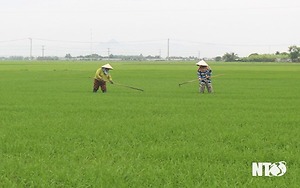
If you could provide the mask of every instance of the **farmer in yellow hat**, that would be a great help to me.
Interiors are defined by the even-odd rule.
[[[199,90],[200,93],[204,93],[205,87],[207,88],[208,93],[212,93],[213,91],[213,89],[211,79],[212,71],[207,63],[203,60],[202,60],[195,64],[198,66],[199,66],[197,74],[198,74],[198,78],[200,83],[199,84],[200,87]]]
[[[103,93],[105,93],[107,91],[106,86],[106,82],[109,81],[112,85],[113,83],[112,78],[109,72],[109,71],[114,69],[112,67],[110,64],[106,64],[101,67],[102,68],[97,69],[94,79],[94,83],[93,92],[97,92],[100,86]]]

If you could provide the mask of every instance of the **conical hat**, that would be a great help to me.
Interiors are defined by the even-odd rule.
[[[203,60],[202,60],[197,63],[195,64],[198,66],[208,66],[208,64]]]
[[[106,64],[101,67],[104,68],[105,68],[113,70],[112,66],[110,64]]]

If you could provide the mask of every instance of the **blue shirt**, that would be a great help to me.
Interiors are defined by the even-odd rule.
[[[202,80],[199,82],[206,83],[204,82],[210,83],[211,83],[211,82],[210,78],[207,78],[208,75],[210,77],[212,74],[212,70],[208,69],[208,70],[201,72],[203,71],[198,70],[197,75],[198,73],[198,78]]]

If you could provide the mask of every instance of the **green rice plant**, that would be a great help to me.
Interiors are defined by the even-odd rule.
[[[144,92],[109,84],[107,93],[92,93],[94,72],[105,62],[0,62],[0,69],[0,181],[0,187],[277,187],[297,187],[300,183],[298,178],[300,161],[299,142],[300,104],[299,95],[300,65],[287,63],[210,63],[214,75],[225,74],[213,79],[214,94],[198,94],[198,83],[194,82],[178,87],[178,83],[189,80],[197,79],[195,62],[110,62],[114,69],[111,73],[115,82],[144,89]],[[252,177],[251,162],[277,162],[283,160],[287,162],[287,173],[281,177]]]

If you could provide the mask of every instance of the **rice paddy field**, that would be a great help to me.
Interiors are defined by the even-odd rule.
[[[299,187],[300,180],[300,64],[284,63],[223,63],[209,62],[214,75],[224,75],[213,78],[214,94],[199,94],[197,81],[178,87],[179,83],[190,80],[197,79],[195,62],[109,62],[115,68],[111,72],[114,82],[144,89],[144,92],[112,84],[107,85],[107,93],[92,93],[93,77],[97,68],[108,62],[5,62],[0,62],[0,187]],[[282,177],[252,177],[252,162],[277,162],[286,161],[287,171]]]

